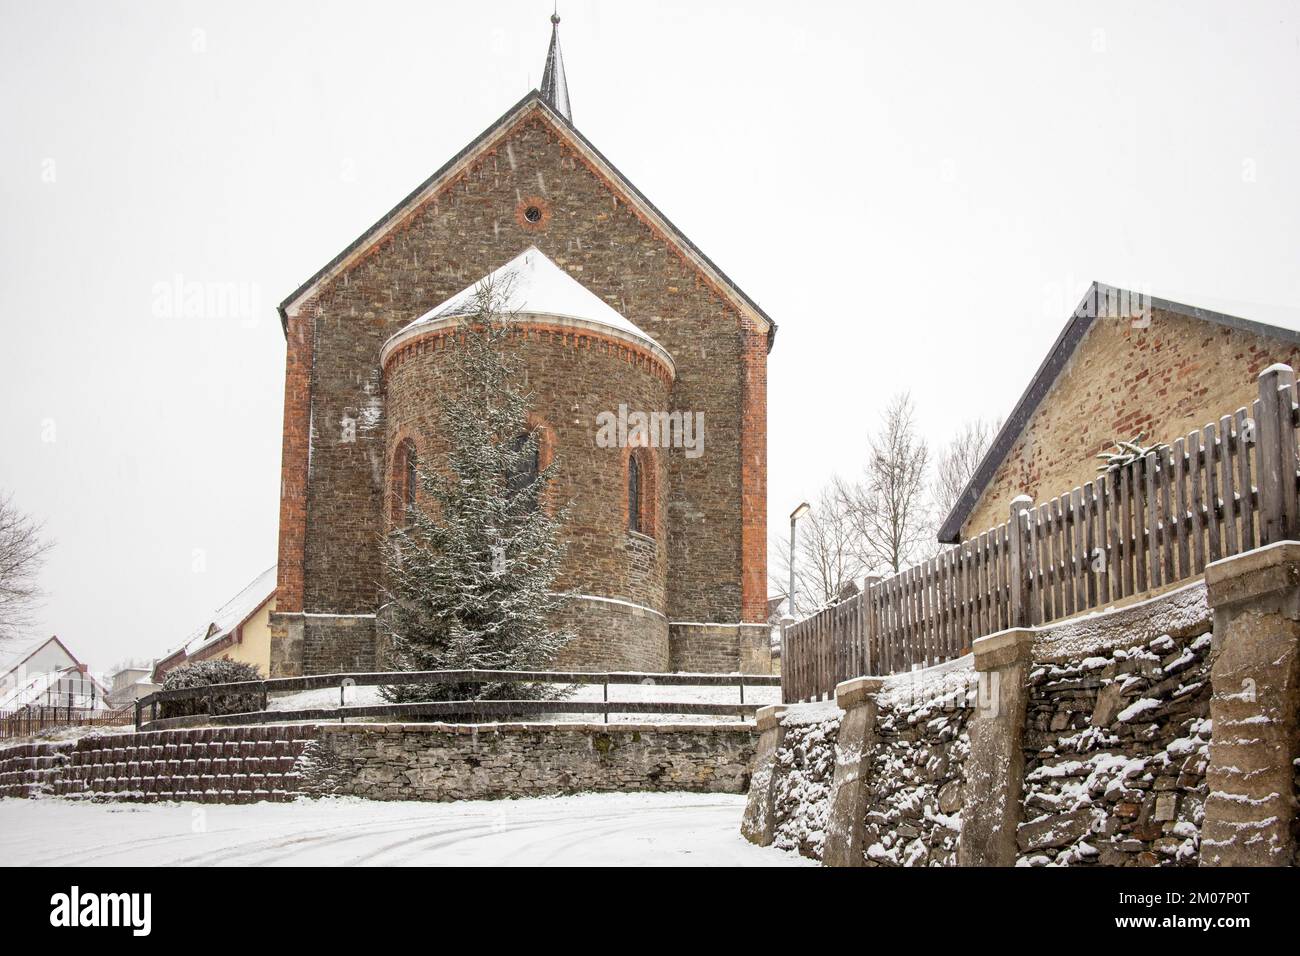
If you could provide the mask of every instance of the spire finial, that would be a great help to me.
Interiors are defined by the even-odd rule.
[[[560,20],[557,7],[551,16],[552,33],[540,88],[541,98],[572,124],[572,116],[566,79],[558,37],[558,27]]]

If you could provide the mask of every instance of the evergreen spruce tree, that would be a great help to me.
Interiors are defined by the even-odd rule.
[[[444,459],[417,463],[415,470],[423,492],[408,509],[404,523],[384,540],[385,601],[378,624],[390,641],[392,667],[399,670],[491,669],[512,670],[545,669],[572,635],[552,627],[551,615],[562,601],[551,590],[563,552],[558,533],[563,514],[550,514],[543,505],[554,476],[554,462],[537,471],[538,434],[527,426],[528,395],[521,390],[521,363],[502,348],[510,331],[501,304],[509,299],[509,278],[478,286],[470,314],[462,315],[455,352],[458,364],[439,398],[438,425],[446,450]],[[502,684],[398,685],[383,689],[388,700],[407,701],[543,698],[552,694],[548,685]]]

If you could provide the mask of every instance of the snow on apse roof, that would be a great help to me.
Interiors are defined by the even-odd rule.
[[[400,342],[428,328],[452,322],[477,310],[478,291],[485,283],[506,291],[497,304],[501,311],[576,321],[579,325],[600,327],[614,331],[620,338],[639,340],[672,366],[671,356],[655,340],[571,276],[561,267],[533,245],[518,256],[446,300],[406,326],[388,340],[383,349],[384,357]]]

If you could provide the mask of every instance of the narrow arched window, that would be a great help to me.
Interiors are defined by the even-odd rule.
[[[414,510],[416,502],[416,492],[418,484],[418,466],[417,455],[413,446],[408,444],[405,455],[404,498],[404,509],[407,516]]]
[[[393,460],[390,481],[390,513],[393,526],[407,524],[411,512],[415,506],[417,490],[419,485],[418,466],[418,458],[413,440],[407,439],[399,444]]]
[[[633,454],[629,457],[628,470],[627,504],[628,512],[628,526],[630,531],[642,533],[641,494],[642,479],[640,462],[637,455]]]
[[[507,488],[513,496],[532,488],[540,475],[539,442],[533,441],[530,448],[530,435],[524,434],[514,439],[511,444],[511,452],[507,474]]]

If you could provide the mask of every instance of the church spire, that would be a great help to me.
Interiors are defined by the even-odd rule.
[[[572,117],[568,88],[558,38],[558,25],[561,19],[556,12],[551,16],[552,34],[545,64],[540,90],[541,98],[572,124]]]

